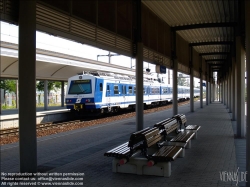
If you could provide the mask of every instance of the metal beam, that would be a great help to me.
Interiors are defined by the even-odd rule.
[[[224,67],[211,67],[211,69],[222,69]]]
[[[141,0],[136,0],[136,19],[133,21],[136,21],[136,29],[135,33],[136,39],[135,37],[136,51],[136,90],[137,88],[136,95],[136,127],[137,131],[142,130],[144,127],[144,119],[143,110],[144,106],[143,99],[143,47],[141,29],[142,28],[141,21]]]
[[[231,41],[212,41],[210,42],[198,42],[188,44],[191,46],[195,46],[210,45],[230,45],[234,43]]]
[[[214,55],[227,55],[231,53],[229,52],[210,52],[206,53],[200,53],[199,56],[203,56]]]
[[[221,67],[211,67],[211,69],[219,69],[219,70],[223,68]]]
[[[246,0],[245,1],[245,26],[246,40],[245,38],[246,44],[246,72],[250,72],[250,2]],[[246,124],[247,125],[246,128],[247,129],[246,136],[246,158],[250,158],[250,112],[249,108],[250,104],[250,79],[248,75],[247,77],[247,112],[246,117],[247,115]],[[248,174],[246,180],[246,187],[250,187],[250,178],[249,174],[250,168],[250,160],[248,159],[246,159],[246,171],[248,171]]]
[[[177,114],[178,114],[178,96],[177,98],[178,94],[177,77],[178,67],[178,63],[176,59],[177,59],[176,56],[176,33],[175,31],[171,31],[171,41],[172,39],[171,46],[172,54],[171,58],[173,65],[173,75],[172,73],[173,81],[173,101],[172,99],[173,107],[173,116]]]
[[[191,47],[189,47],[189,51],[190,55],[189,54],[190,60],[190,112],[194,112],[194,75],[193,60],[193,48]]]
[[[222,27],[235,27],[237,23],[235,22],[225,22],[223,23],[209,23],[197,24],[185,25],[181,26],[171,27],[171,29],[176,31],[187,30],[194,29],[207,28]]]
[[[211,66],[223,66],[225,64],[211,64]]]
[[[208,64],[213,65],[224,65],[224,62],[222,61],[220,62],[208,62]]]
[[[18,67],[19,94],[19,108],[18,112],[19,116],[19,149],[20,173],[37,173],[37,146],[36,123],[36,59],[36,0],[33,1],[19,1],[19,15],[18,48],[18,58],[19,62]]]
[[[226,61],[226,59],[209,59],[204,61],[208,62],[217,62]]]

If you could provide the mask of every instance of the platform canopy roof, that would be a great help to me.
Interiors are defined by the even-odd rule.
[[[70,55],[55,52],[41,49],[36,49],[36,76],[38,80],[54,80],[67,81],[69,77],[75,76],[75,75],[83,73],[85,71],[97,71],[110,72],[117,73],[118,69],[120,74],[130,75],[135,76],[135,70],[127,67],[123,67],[116,65],[98,61]],[[0,61],[1,69],[0,67],[1,73],[1,78],[18,78],[18,45],[10,43],[5,42],[1,42],[1,52],[0,50],[1,57]]]
[[[230,0],[218,0],[220,1],[212,0],[202,0],[200,1],[144,1],[142,2],[167,23],[183,37],[187,41],[192,44],[197,44],[196,50],[200,53],[205,52],[217,52],[221,51],[226,52],[229,50],[226,43],[224,44],[227,46],[220,45],[219,42],[229,42],[229,43],[234,41],[235,28],[237,25],[237,16],[235,6],[237,6],[236,1]],[[216,45],[200,47],[197,43],[202,43],[204,42],[218,42]]]
[[[193,46],[196,51],[213,67],[214,66],[221,68],[230,54],[234,55],[234,48],[235,36],[240,34],[243,38],[242,42],[244,46],[244,35],[245,37],[244,28],[244,14],[243,1],[231,0],[208,0],[190,1],[186,0],[182,1],[145,1],[143,3],[158,16],[171,26],[176,32],[188,42],[190,46]]]
[[[207,64],[214,70],[222,72],[227,71],[228,63],[230,63],[231,56],[235,56],[235,48],[236,36],[241,36],[242,47],[245,46],[245,22],[244,1],[238,0],[180,0],[176,1],[172,0],[141,0],[142,9],[141,14],[142,23],[141,27],[142,35],[142,40],[144,47],[143,52],[144,60],[153,63],[172,68],[171,61],[173,57],[173,40],[171,33],[176,33],[176,60],[179,64],[178,71],[189,74],[191,65],[197,73],[193,75],[196,76],[202,71],[204,75],[208,72]],[[117,1],[113,0],[107,1],[98,0],[92,1],[67,0],[61,1],[41,0],[37,0],[37,30],[66,38],[125,55],[134,56],[135,31],[137,26],[136,21],[136,3],[138,0]],[[18,13],[19,1],[1,0],[0,7],[1,20],[18,24]],[[190,65],[190,47],[194,51],[193,64]],[[199,66],[199,59],[202,58],[203,65],[201,70]]]

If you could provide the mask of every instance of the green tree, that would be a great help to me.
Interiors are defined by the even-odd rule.
[[[53,90],[56,91],[61,88],[61,82],[55,81],[48,81],[48,96],[49,96],[51,91]],[[37,90],[40,91],[44,91],[44,81],[38,81],[36,85]],[[48,102],[49,104],[49,101]]]
[[[178,77],[177,80],[177,85],[182,86],[187,86],[187,83],[186,78]]]
[[[16,80],[13,80],[3,79],[1,80],[0,81],[0,88],[4,90],[9,93],[14,92],[16,92]]]
[[[6,93],[10,93],[14,92],[17,98],[16,90],[17,92],[16,87],[16,80],[5,79],[1,79],[0,82],[0,89],[3,89],[4,91],[4,95],[3,93],[4,98],[4,102],[6,106],[6,100],[5,95]]]

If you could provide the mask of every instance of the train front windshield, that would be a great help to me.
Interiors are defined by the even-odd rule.
[[[91,84],[91,80],[74,80],[76,81],[71,81],[71,82],[68,94],[91,94],[92,92]]]

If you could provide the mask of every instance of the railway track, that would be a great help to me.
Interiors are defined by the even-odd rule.
[[[73,125],[77,124],[81,122],[80,120],[73,120],[75,121],[71,121],[56,123],[52,122],[37,124],[36,127],[37,131],[42,130],[58,127],[61,127],[69,125]],[[4,129],[0,130],[0,136],[3,137],[3,136],[16,135],[19,133],[19,129],[18,127],[16,128],[12,128]]]
[[[116,118],[125,114],[134,113],[130,111],[121,112],[113,113],[114,114],[108,113],[107,115],[101,116],[90,116],[86,117],[83,119],[79,119],[71,121],[61,122],[52,122],[37,124],[37,127],[36,125],[37,132],[41,132],[44,130],[57,129],[55,128],[62,127],[72,127],[70,130],[74,129],[74,126],[86,126],[83,124],[91,123],[95,124],[97,122],[93,122],[92,120],[99,121],[103,120],[103,123],[108,121],[110,120],[104,120],[106,119],[113,118],[111,117]],[[16,128],[12,128],[4,129],[0,130],[0,136],[1,138],[17,136],[19,132],[19,128],[18,127]],[[156,110],[163,107],[171,107],[171,104],[169,105],[154,107],[152,107],[144,110],[144,112],[148,113],[149,112],[150,114],[150,110]],[[178,104],[179,105],[185,104],[185,100],[183,103],[183,101]],[[113,120],[111,119],[110,119],[111,121]]]

